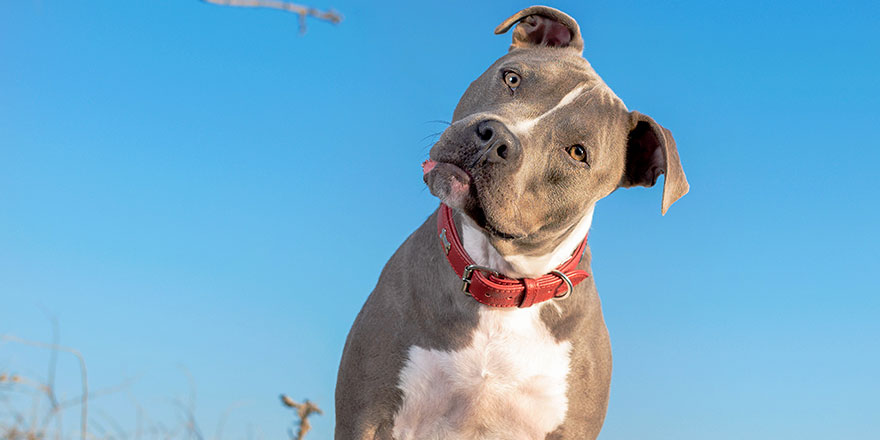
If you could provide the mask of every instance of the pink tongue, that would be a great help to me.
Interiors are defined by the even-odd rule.
[[[429,173],[432,169],[436,167],[437,163],[436,161],[428,159],[422,163],[423,175]]]

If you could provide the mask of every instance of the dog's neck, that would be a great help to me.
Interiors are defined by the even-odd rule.
[[[467,215],[460,215],[462,236],[462,244],[467,253],[476,264],[489,267],[510,278],[534,278],[548,273],[569,258],[587,234],[591,225],[594,208],[592,204],[575,226],[553,251],[547,254],[538,256],[520,255],[514,255],[502,256],[491,244],[484,230],[478,226]]]

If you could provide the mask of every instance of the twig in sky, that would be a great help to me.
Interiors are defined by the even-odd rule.
[[[278,9],[299,15],[299,30],[300,34],[305,34],[307,25],[305,19],[309,16],[335,24],[340,23],[344,17],[333,9],[323,11],[310,7],[279,0],[201,0],[202,2],[225,6]]]

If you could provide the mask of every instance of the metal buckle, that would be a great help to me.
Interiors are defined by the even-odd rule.
[[[568,290],[564,294],[560,295],[554,296],[554,299],[559,299],[557,300],[565,299],[569,297],[573,289],[573,285],[569,278],[562,272],[557,270],[553,270],[550,272],[562,278],[566,285]]]
[[[473,264],[466,266],[462,278],[462,290],[466,295],[471,296],[471,294],[468,290],[471,280],[472,273],[477,270],[488,272],[498,275],[499,273],[490,268]]]

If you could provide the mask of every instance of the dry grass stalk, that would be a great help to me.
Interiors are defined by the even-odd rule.
[[[314,413],[321,415],[323,415],[323,413],[317,405],[307,399],[302,403],[298,403],[292,400],[289,396],[282,394],[280,397],[283,404],[286,406],[295,410],[297,414],[298,420],[297,424],[298,428],[296,435],[290,432],[291,438],[295,440],[303,440],[306,434],[311,428],[308,418]]]
[[[81,377],[81,381],[82,393],[79,401],[81,408],[81,413],[80,436],[81,440],[86,440],[88,433],[87,427],[88,421],[88,401],[89,395],[88,390],[87,371],[84,358],[80,352],[72,348],[61,346],[57,344],[51,344],[23,339],[13,335],[4,334],[0,336],[0,341],[16,343],[50,350],[54,352],[66,352],[75,356],[79,362]],[[39,387],[41,391],[45,392],[47,397],[50,401],[52,408],[47,418],[47,420],[58,415],[63,406],[57,402],[54,392],[54,386],[47,385],[43,385]],[[55,367],[53,365],[57,358],[53,355],[50,365],[50,374],[54,375]],[[50,377],[49,383],[54,385],[54,377]],[[32,430],[37,428],[32,425]]]

